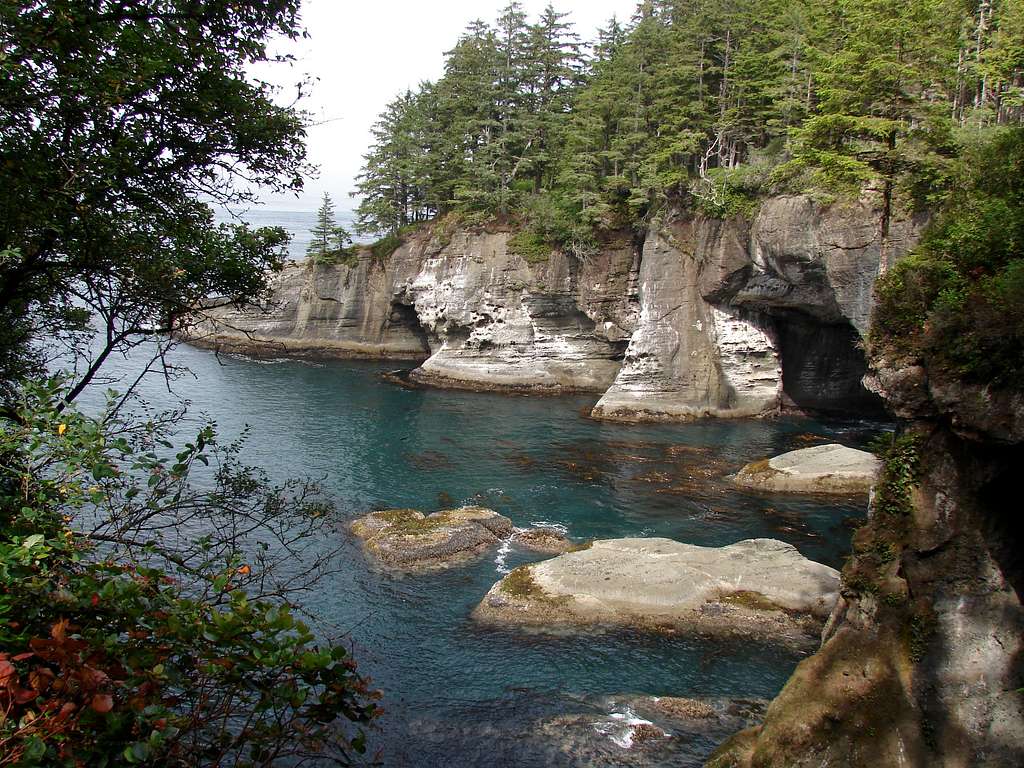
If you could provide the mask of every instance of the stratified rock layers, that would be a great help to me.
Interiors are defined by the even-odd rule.
[[[640,314],[622,366],[613,384],[593,410],[596,417],[620,420],[675,420],[697,416],[754,416],[778,408],[782,386],[782,373],[774,344],[766,328],[742,316],[738,308],[713,306],[701,296],[702,255],[695,245],[702,225],[686,221],[669,231],[652,233],[644,243],[639,286]]]
[[[869,195],[857,203],[824,207],[804,197],[769,198],[753,218],[716,219],[676,209],[650,226],[640,244],[625,236],[607,241],[583,258],[554,250],[544,258],[519,256],[510,232],[452,228],[447,221],[423,228],[383,262],[364,249],[354,266],[291,265],[276,280],[272,303],[262,312],[215,309],[188,337],[197,344],[244,352],[417,359],[424,362],[410,375],[413,381],[447,387],[540,392],[590,391],[604,393],[594,410],[596,418],[627,421],[676,421],[702,416],[752,416],[791,406],[813,410],[862,410],[879,404],[859,383],[865,369],[863,353],[855,346],[864,332],[871,307],[871,288],[882,263],[903,254],[920,229],[919,222],[892,221],[883,245],[878,202]]]

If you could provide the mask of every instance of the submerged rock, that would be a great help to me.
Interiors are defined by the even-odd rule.
[[[701,700],[638,696],[611,696],[587,703],[586,711],[563,714],[541,723],[538,731],[553,743],[562,745],[561,753],[572,758],[572,764],[600,766],[700,765],[714,743],[725,734],[758,722],[763,715],[765,702],[758,700],[706,699]],[[671,708],[670,702],[687,702],[688,706],[680,710]]]
[[[429,515],[410,509],[393,509],[374,512],[350,523],[350,530],[363,541],[366,552],[385,565],[405,569],[428,569],[440,567],[472,558],[513,533],[513,526],[509,519],[489,509],[469,506],[456,509],[443,510]]]
[[[612,624],[642,628],[687,631],[700,634],[751,636],[803,646],[815,638],[838,597],[839,572],[803,557],[790,544],[770,539],[753,539],[718,548],[690,545],[662,538],[633,538],[595,541],[590,548],[517,569],[491,588],[474,613],[475,619],[490,623],[541,626]]]
[[[733,478],[734,483],[741,486],[769,491],[813,493],[867,493],[876,479],[880,466],[880,460],[871,453],[836,444],[829,444],[787,452],[773,458],[747,464]]]

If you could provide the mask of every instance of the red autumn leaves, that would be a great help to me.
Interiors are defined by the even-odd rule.
[[[70,637],[68,633],[73,629],[67,620],[61,620],[52,626],[49,638],[32,638],[29,642],[30,651],[14,655],[0,652],[0,717],[7,718],[13,716],[33,722],[44,718],[47,724],[42,730],[53,732],[60,729],[62,723],[85,706],[97,713],[104,714],[113,710],[114,700],[110,692],[111,682],[110,674],[95,667],[97,659],[82,657],[88,646],[84,641]],[[28,668],[19,672],[18,665],[29,661]]]

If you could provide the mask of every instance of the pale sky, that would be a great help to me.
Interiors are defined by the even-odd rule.
[[[469,21],[480,18],[491,24],[508,0],[437,0],[428,3],[409,0],[303,0],[302,19],[311,39],[275,46],[275,51],[291,53],[297,60],[293,66],[278,65],[255,74],[283,86],[282,101],[290,103],[295,94],[294,84],[306,73],[316,79],[311,95],[299,103],[323,123],[310,129],[307,143],[310,160],[319,167],[319,178],[308,179],[302,198],[265,197],[268,209],[314,210],[323,191],[329,192],[340,210],[352,208],[358,202],[349,196],[370,139],[369,129],[387,103],[407,88],[414,88],[423,80],[436,80],[443,72],[443,53],[452,48]],[[621,22],[629,21],[637,0],[551,0],[557,11],[566,12],[583,41],[593,41],[597,29],[615,14]],[[522,4],[532,23],[546,4],[547,0],[524,0]]]

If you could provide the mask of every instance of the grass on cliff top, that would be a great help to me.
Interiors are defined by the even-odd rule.
[[[322,253],[312,256],[310,259],[313,264],[319,266],[329,266],[341,264],[351,269],[358,265],[359,255],[359,246],[351,246],[326,253]]]

